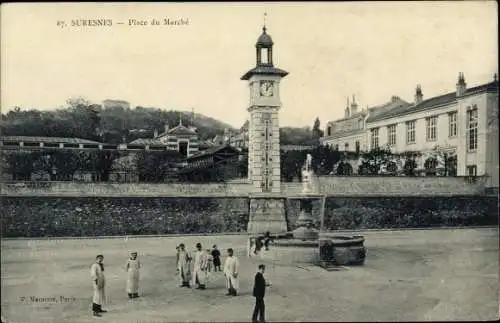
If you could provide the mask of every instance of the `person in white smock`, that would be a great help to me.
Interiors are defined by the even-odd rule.
[[[141,263],[137,257],[137,252],[132,252],[130,258],[128,259],[125,267],[127,272],[127,279],[126,290],[129,298],[135,298],[139,297],[138,293]]]
[[[194,255],[193,281],[192,282],[194,286],[198,289],[203,290],[206,288],[207,273],[208,265],[208,255],[205,250],[202,249],[201,243],[197,243],[196,246],[197,250]]]
[[[232,248],[227,249],[228,256],[225,261],[224,268],[224,273],[226,280],[226,286],[229,292],[225,295],[232,296],[237,296],[239,285],[238,273],[239,267],[239,262],[236,256],[235,256]]]
[[[180,283],[179,287],[186,287],[190,288],[191,271],[190,269],[191,257],[185,249],[185,246],[182,242],[177,248],[177,274],[179,278]]]
[[[90,271],[92,280],[93,288],[93,299],[92,310],[94,316],[101,316],[101,313],[104,313],[108,311],[101,309],[105,299],[105,281],[103,259],[103,255],[96,255],[96,261],[91,267]]]

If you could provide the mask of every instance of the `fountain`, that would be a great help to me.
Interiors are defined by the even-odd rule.
[[[295,225],[295,231],[265,236],[254,236],[249,239],[248,256],[258,256],[262,259],[289,265],[299,263],[305,263],[316,264],[328,270],[341,265],[362,265],[366,255],[363,236],[342,236],[330,233],[321,233],[322,224],[318,225],[317,218],[323,218],[326,200],[326,196],[318,195],[314,188],[312,164],[312,156],[308,153],[302,172],[303,192],[298,198],[300,202],[300,213]],[[261,248],[257,253],[252,250],[252,246],[257,246],[257,239],[270,239],[270,248],[265,248],[262,243],[258,243]],[[322,202],[321,213],[319,217],[313,216],[313,204],[316,200]]]

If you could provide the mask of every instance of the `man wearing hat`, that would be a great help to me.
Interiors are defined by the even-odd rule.
[[[205,250],[202,249],[201,243],[196,243],[196,251],[194,257],[194,264],[193,273],[194,271],[193,284],[197,287],[195,288],[203,290],[207,287],[205,286],[206,282],[208,265],[208,256]]]
[[[130,257],[127,261],[126,265],[127,277],[127,285],[126,290],[129,298],[135,298],[139,297],[138,293],[139,285],[139,270],[141,266],[140,262],[137,258],[137,252],[132,252]]]
[[[179,276],[180,283],[180,287],[190,287],[190,280],[191,276],[190,267],[191,258],[189,254],[185,249],[185,246],[182,242],[177,248],[177,262],[176,260],[177,268],[177,272]]]

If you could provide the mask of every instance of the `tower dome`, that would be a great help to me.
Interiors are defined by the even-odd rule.
[[[267,32],[266,33],[267,29],[264,25],[262,34],[259,37],[256,44],[256,47],[264,48],[268,48],[273,46],[273,42],[271,37]]]

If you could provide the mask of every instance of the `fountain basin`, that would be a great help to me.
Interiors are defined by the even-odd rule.
[[[340,236],[322,237],[317,240],[306,240],[294,239],[291,233],[279,236],[274,236],[274,241],[269,244],[269,250],[262,249],[258,255],[251,255],[251,247],[255,242],[255,237],[250,237],[249,242],[249,250],[248,254],[253,258],[268,262],[278,263],[283,265],[304,264],[323,264],[348,265],[362,265],[365,259],[366,253],[363,236]],[[320,247],[326,244],[333,246],[333,251],[329,257],[325,257],[324,253]]]
[[[338,266],[347,265],[363,265],[366,257],[366,250],[364,246],[364,242],[365,240],[363,236],[322,236],[319,240],[321,258],[320,262],[324,265],[333,264]],[[328,246],[333,249],[328,255]]]

